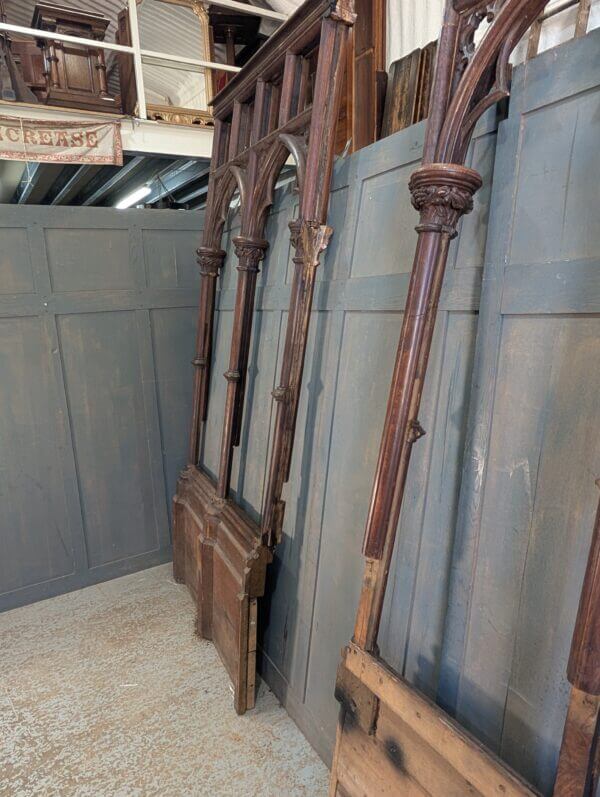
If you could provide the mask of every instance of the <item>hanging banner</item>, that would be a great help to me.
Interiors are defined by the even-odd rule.
[[[120,122],[101,123],[89,122],[48,121],[0,116],[0,159],[81,164],[122,165],[123,157]]]

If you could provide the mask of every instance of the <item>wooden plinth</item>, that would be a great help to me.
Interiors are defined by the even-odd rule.
[[[233,683],[235,709],[240,714],[253,707],[255,699],[257,600],[264,595],[267,564],[272,560],[272,553],[262,544],[260,529],[241,509],[229,500],[217,499],[215,491],[216,483],[209,475],[193,466],[189,466],[180,477],[174,502],[173,537],[175,579],[188,586],[197,606],[197,634],[213,641]]]

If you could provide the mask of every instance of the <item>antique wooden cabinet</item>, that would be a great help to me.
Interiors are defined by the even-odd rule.
[[[201,280],[189,462],[179,481],[174,504],[174,573],[177,580],[187,583],[197,602],[197,630],[200,635],[214,641],[233,682],[236,710],[241,713],[254,705],[257,603],[264,592],[267,566],[281,534],[285,505],[280,496],[289,473],[317,266],[332,232],[326,223],[335,138],[349,34],[354,18],[351,0],[307,0],[224,88],[213,102],[215,129],[203,243],[198,251]],[[279,387],[273,392],[276,408],[272,449],[260,524],[254,522],[229,495],[233,452],[240,442],[258,270],[269,244],[265,237],[267,216],[278,174],[290,157],[295,162],[300,215],[290,225],[291,242],[295,250],[293,280]],[[219,468],[216,480],[203,468],[200,453],[204,424],[211,421],[208,399],[217,280],[225,258],[221,239],[230,201],[237,190],[241,207],[241,232],[234,240],[238,274],[229,367],[224,376],[227,384]]]
[[[47,95],[47,85],[45,71],[43,54],[37,44],[31,40],[16,40],[14,38],[11,42],[11,52],[26,84],[40,102],[44,102]]]
[[[37,44],[43,54],[46,89],[42,98],[45,104],[104,112],[120,112],[120,100],[109,93],[104,50],[41,38]],[[31,27],[37,29],[102,41],[110,21],[102,15],[49,3],[40,3],[35,6]]]

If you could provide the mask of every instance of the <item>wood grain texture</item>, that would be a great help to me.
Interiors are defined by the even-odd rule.
[[[370,734],[358,725],[350,708],[342,712],[339,745],[332,780],[352,797],[365,794],[464,795],[510,795],[514,797],[531,797],[536,793],[521,779],[490,754],[437,707],[377,659],[353,644],[346,649],[343,666],[377,699],[379,705],[375,730]]]

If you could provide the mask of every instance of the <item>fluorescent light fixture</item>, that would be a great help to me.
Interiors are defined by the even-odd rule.
[[[136,189],[125,197],[114,206],[118,209],[125,209],[134,205],[149,195],[152,191],[151,186],[145,185]]]

